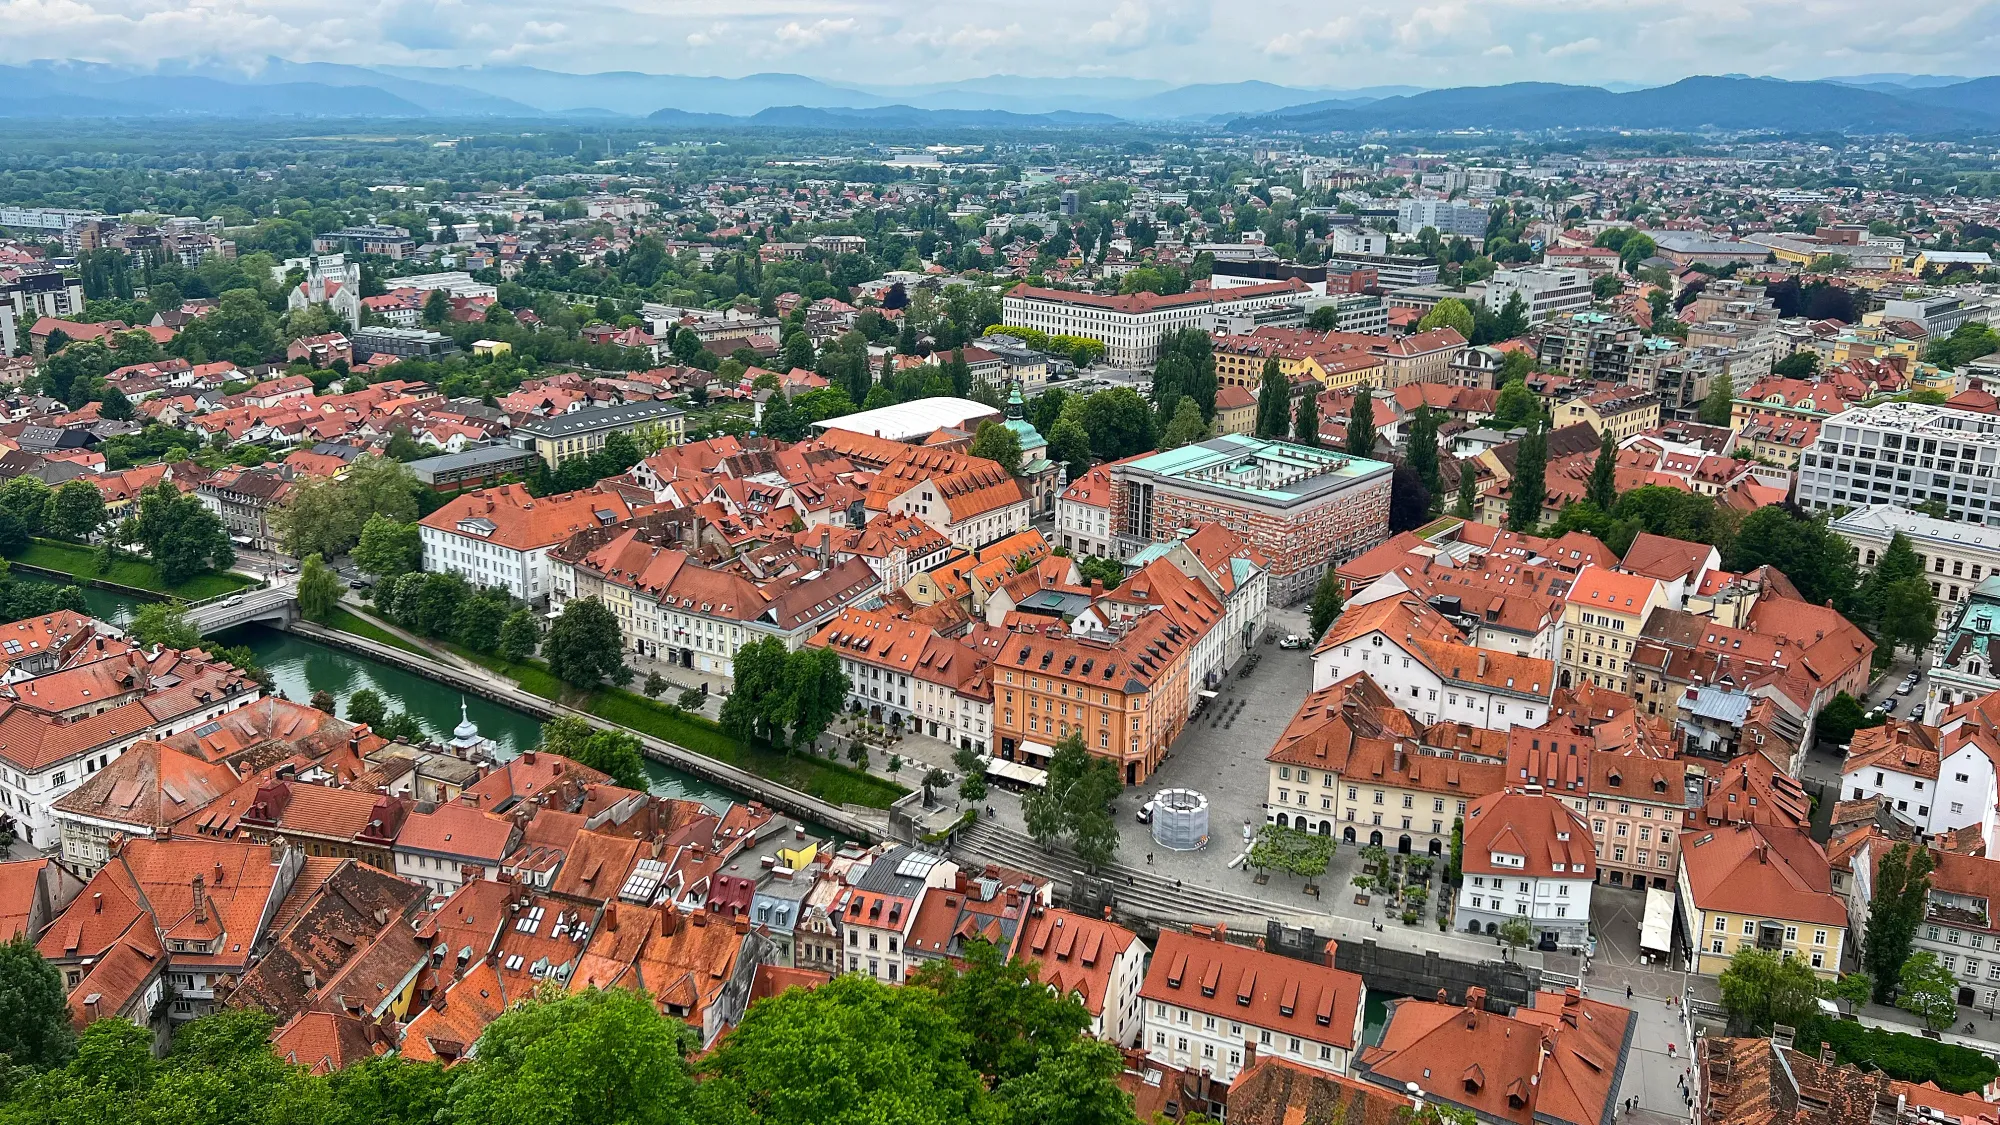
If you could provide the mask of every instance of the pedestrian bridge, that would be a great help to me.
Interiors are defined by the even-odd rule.
[[[296,616],[296,590],[290,586],[273,586],[226,595],[189,605],[185,610],[188,621],[203,635],[219,632],[238,625],[255,622],[282,624],[289,622]]]

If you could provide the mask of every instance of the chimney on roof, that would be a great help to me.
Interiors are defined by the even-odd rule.
[[[206,924],[208,920],[207,905],[204,879],[199,873],[192,877],[191,886],[192,910],[195,920],[199,924]]]
[[[101,994],[94,992],[87,995],[84,999],[88,1020],[93,1022],[99,1018],[100,1010]]]
[[[270,863],[274,866],[281,865],[285,857],[287,846],[283,835],[274,835],[271,840],[269,846]]]
[[[93,913],[102,913],[103,905],[103,896],[101,892],[94,892],[92,898]]]
[[[311,991],[315,991],[318,986],[316,974],[312,969],[306,969],[302,975],[302,981],[306,990]]]
[[[1244,1061],[1243,1070],[1247,1071],[1256,1062],[1257,1050],[1257,1043],[1252,1039],[1245,1039],[1243,1054]]]
[[[216,887],[221,887],[224,883],[224,869],[223,865],[220,861],[216,861],[213,865],[212,885]]]

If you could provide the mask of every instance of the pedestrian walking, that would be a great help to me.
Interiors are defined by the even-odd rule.
[[[1671,1059],[1676,1057],[1676,1045],[1670,1042],[1668,1045],[1668,1051]]]
[[[1628,1001],[1632,999],[1634,995],[1634,990],[1629,984],[1627,987],[1626,993]]]
[[[1146,861],[1150,866],[1154,861],[1154,852],[1149,851],[1146,857]]]

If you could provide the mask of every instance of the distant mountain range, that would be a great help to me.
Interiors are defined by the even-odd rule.
[[[1730,130],[1935,133],[2000,130],[2000,77],[1934,87],[1858,86],[1826,81],[1794,82],[1768,78],[1703,76],[1653,88],[1617,93],[1590,86],[1530,83],[1437,90],[1356,104],[1338,101],[1312,103],[1232,122],[1234,129],[1278,129],[1314,132],[1595,129]]]
[[[2000,78],[1869,73],[1819,81],[1704,75],[1653,88],[1615,82],[1609,87],[1532,83],[1431,90],[1401,85],[1330,91],[1255,81],[1182,85],[1123,78],[1036,79],[1002,75],[915,86],[841,86],[796,74],[772,73],[726,78],[620,72],[573,74],[525,66],[447,68],[298,63],[273,58],[243,65],[174,60],[148,72],[66,60],[0,68],[9,97],[0,101],[0,118],[183,117],[543,118],[597,121],[638,120],[690,128],[1032,128],[1185,122],[1242,129],[1323,132],[1589,129],[1747,130],[1936,133],[2000,131]]]

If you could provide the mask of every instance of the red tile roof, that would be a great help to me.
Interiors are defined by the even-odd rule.
[[[1356,1020],[1365,987],[1357,974],[1227,942],[1219,935],[1205,936],[1162,930],[1140,994],[1149,1002],[1168,1004],[1315,1042],[1350,1049],[1356,1046]]]

